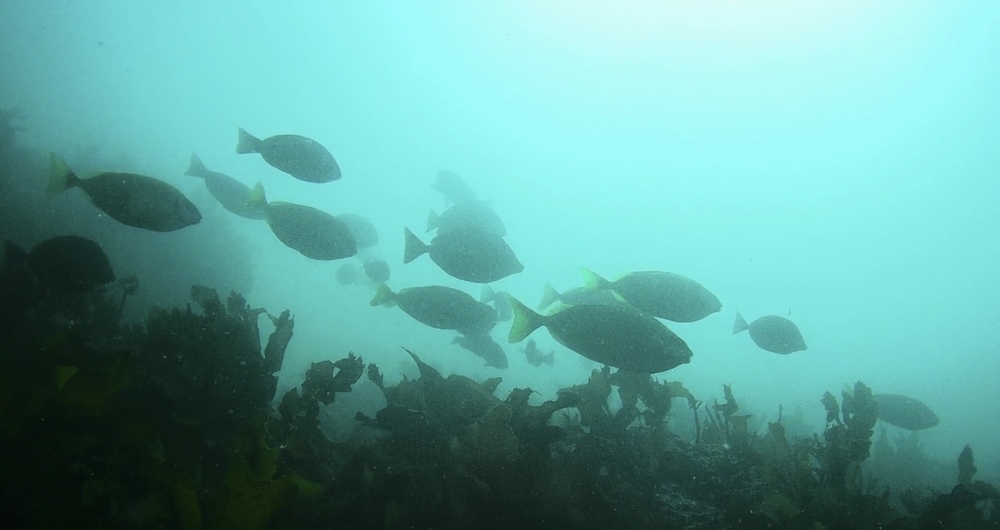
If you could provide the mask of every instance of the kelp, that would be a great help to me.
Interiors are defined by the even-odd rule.
[[[929,495],[907,514],[882,490],[862,481],[868,453],[891,454],[883,443],[870,441],[877,410],[868,387],[859,382],[839,400],[828,393],[823,398],[827,423],[823,435],[790,436],[783,410],[758,434],[739,405],[733,387],[723,386],[723,399],[706,408],[681,384],[601,367],[585,381],[539,401],[531,388],[516,388],[498,397],[499,377],[480,382],[458,374],[442,375],[412,351],[399,352],[415,362],[420,376],[388,386],[378,367],[351,353],[311,364],[299,386],[282,394],[275,407],[275,376],[292,335],[293,321],[288,310],[270,319],[276,328],[262,349],[257,319],[264,313],[233,292],[224,302],[212,288],[194,287],[193,306],[151,312],[142,326],[120,324],[114,319],[92,319],[85,325],[50,318],[53,308],[21,307],[22,323],[0,345],[0,450],[11,457],[0,461],[0,506],[33,527],[224,528],[405,528],[591,528],[995,528],[998,497],[994,486],[978,481],[971,448],[958,457],[958,484],[948,493]],[[320,409],[342,406],[338,396],[351,391],[364,374],[385,396],[386,406],[371,416],[358,413],[351,435],[336,444],[320,428]],[[705,415],[694,436],[671,432],[671,401],[684,398],[692,412]],[[0,305],[31,302],[31,283],[18,280],[16,267],[0,269],[0,285],[14,296],[0,300]],[[115,293],[94,293],[115,309],[121,298]],[[616,409],[608,403],[616,390],[622,404]]]

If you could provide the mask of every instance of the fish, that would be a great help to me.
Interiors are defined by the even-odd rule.
[[[597,290],[611,290],[632,306],[655,317],[682,323],[695,322],[721,310],[722,305],[717,297],[696,281],[674,273],[654,271],[632,272],[614,281],[609,281],[586,268],[581,268],[586,288]]]
[[[429,254],[432,260],[445,272],[455,278],[476,283],[489,283],[520,272],[524,269],[512,250],[502,238],[490,237],[475,232],[461,231],[452,231],[435,237],[430,245],[426,245],[408,229],[404,229],[405,242],[404,255],[404,263],[408,263],[425,253]]]
[[[309,138],[298,135],[276,135],[263,140],[256,138],[240,127],[236,154],[259,153],[269,165],[302,181],[314,183],[323,183],[341,179],[341,169],[331,153],[319,143]]]
[[[504,237],[507,233],[504,223],[492,208],[485,201],[473,200],[459,203],[452,206],[439,215],[435,211],[431,210],[428,217],[427,226],[427,233],[437,229],[437,235],[456,230],[469,230],[497,237]]]
[[[81,179],[68,167],[62,159],[53,153],[50,157],[51,172],[48,193],[53,196],[73,187],[81,188],[92,204],[113,219],[128,226],[158,232],[172,232],[199,223],[202,217],[197,207],[173,186],[154,178],[137,174],[105,172],[90,178]]]
[[[344,263],[339,266],[335,273],[338,283],[342,285],[353,285],[359,283],[361,276],[357,267],[351,263]]]
[[[33,246],[25,257],[28,268],[44,285],[63,291],[81,293],[90,291],[97,287],[113,282],[116,277],[107,256],[98,243],[89,239],[73,235],[54,236]]]
[[[359,249],[364,248],[369,248],[379,243],[379,236],[376,228],[368,219],[356,214],[346,213],[335,216],[345,223],[350,229]]]
[[[496,311],[491,307],[476,301],[473,297],[459,290],[447,287],[439,286],[411,287],[394,292],[385,284],[378,284],[376,293],[370,302],[371,306],[385,305],[394,302],[405,312],[414,319],[432,328],[458,331],[465,335],[474,335],[488,333],[496,324]]]
[[[924,403],[916,399],[906,396],[894,394],[873,394],[873,398],[877,403],[879,419],[900,428],[912,431],[916,431],[934,427],[940,423],[938,416]]]
[[[803,337],[795,324],[784,317],[772,315],[761,317],[748,324],[738,311],[732,332],[734,335],[744,331],[748,330],[753,341],[759,348],[775,353],[788,354],[807,349]]]
[[[629,307],[598,305],[584,305],[568,306],[549,315],[539,315],[514,298],[510,297],[514,319],[508,338],[510,343],[520,342],[538,328],[545,326],[556,341],[590,360],[630,372],[651,374],[666,371],[689,362],[693,354],[686,343],[656,318]]]
[[[532,365],[537,367],[543,364],[554,365],[554,351],[544,354],[538,349],[534,340],[535,339],[528,339],[527,345],[523,350],[526,356],[526,360]]]
[[[579,287],[571,289],[561,293],[555,290],[551,283],[546,282],[544,289],[543,297],[537,308],[538,311],[542,311],[557,302],[567,305],[599,305],[622,306],[628,305],[625,301],[615,295],[612,291],[606,290],[596,290],[585,287]]]
[[[442,170],[437,173],[435,182],[430,187],[439,192],[444,196],[447,205],[458,204],[465,202],[478,200],[476,194],[465,182],[460,176],[453,172],[448,170]]]
[[[357,252],[357,245],[349,228],[345,223],[334,216],[320,210],[308,206],[284,202],[268,202],[262,185],[258,183],[251,194],[248,205],[261,210],[267,223],[277,238],[285,245],[312,259],[321,260],[334,260],[354,256]]]
[[[264,218],[263,213],[259,210],[247,206],[247,202],[251,193],[251,188],[234,178],[224,174],[208,170],[196,153],[192,153],[189,166],[184,175],[198,177],[203,179],[210,194],[227,210],[237,215],[248,219],[259,220]]]
[[[390,271],[389,266],[383,259],[365,262],[363,269],[366,276],[375,283],[386,283],[390,278]]]
[[[459,336],[453,339],[453,344],[456,344],[465,349],[484,359],[486,366],[502,369],[508,368],[508,360],[506,354],[501,346],[494,341],[487,333],[479,334]]]
[[[484,285],[481,292],[480,298],[480,302],[492,304],[498,313],[498,317],[500,321],[509,321],[513,315],[508,296],[508,293],[502,292],[495,292],[489,285]]]

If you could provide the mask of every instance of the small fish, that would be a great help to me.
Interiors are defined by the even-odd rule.
[[[259,153],[269,165],[303,181],[315,183],[323,183],[341,179],[341,171],[336,161],[327,149],[317,142],[307,137],[296,135],[277,135],[262,140],[257,138],[240,128],[236,150],[237,154]]]
[[[753,342],[760,348],[774,353],[787,354],[808,349],[800,332],[794,323],[784,317],[772,315],[761,317],[748,324],[738,311],[732,333],[737,334],[748,329]]]
[[[345,223],[349,228],[356,241],[357,245],[359,249],[375,246],[379,241],[379,236],[376,227],[367,219],[362,216],[355,214],[346,213],[335,216]]]
[[[462,202],[451,206],[440,215],[432,210],[429,214],[427,224],[427,232],[437,230],[438,235],[457,230],[464,230],[477,232],[497,237],[504,237],[507,233],[504,223],[491,207],[484,201],[475,200]]]
[[[359,283],[361,276],[357,267],[351,263],[344,263],[339,266],[335,273],[338,283],[342,285],[354,285]]]
[[[47,192],[54,195],[74,187],[80,188],[95,206],[110,217],[128,226],[159,232],[170,232],[199,223],[202,217],[196,206],[174,187],[162,181],[150,177],[128,173],[102,173],[88,179],[80,179],[56,154],[50,154],[51,176]]]
[[[878,408],[878,417],[885,422],[900,428],[912,431],[922,430],[936,426],[940,423],[938,416],[925,404],[918,400],[907,396],[892,394],[873,394],[872,398],[876,401]]]
[[[508,339],[513,344],[519,342],[539,327],[545,326],[557,342],[593,361],[637,373],[659,373],[689,362],[692,354],[686,343],[655,318],[630,307],[620,307],[600,305],[585,305],[569,306],[546,317],[534,312],[511,296],[514,320]]]
[[[465,202],[476,200],[476,194],[465,182],[460,176],[453,172],[448,170],[443,170],[438,172],[435,182],[431,186],[431,188],[441,193],[444,197],[447,205],[458,204]]]
[[[385,305],[394,302],[405,312],[414,319],[428,326],[438,329],[454,330],[467,335],[485,334],[496,325],[496,311],[491,307],[476,301],[472,296],[453,288],[438,286],[415,287],[403,289],[396,293],[384,284],[379,284],[377,291],[370,303],[371,306]]]
[[[30,270],[47,286],[69,292],[88,292],[96,287],[110,283],[116,279],[107,256],[96,242],[79,236],[65,235],[51,238],[35,245],[27,254],[27,263]]]
[[[408,229],[405,229],[404,263],[408,263],[425,253],[429,254],[432,260],[446,273],[456,278],[476,283],[489,283],[522,271],[524,267],[518,260],[511,249],[502,238],[490,237],[474,232],[454,231],[434,237],[430,245],[426,245]]]
[[[500,321],[509,321],[513,316],[508,293],[504,292],[495,292],[489,285],[484,285],[480,297],[480,302],[492,304],[497,311],[498,315]]]
[[[457,344],[461,347],[473,353],[483,359],[486,365],[494,368],[505,369],[508,367],[508,360],[506,354],[501,346],[494,341],[487,333],[480,334],[460,336],[453,339],[453,344]]]
[[[263,213],[259,210],[248,207],[247,202],[251,193],[251,189],[241,182],[227,175],[208,170],[197,155],[192,153],[189,167],[184,174],[190,176],[198,177],[203,179],[210,194],[228,211],[245,218],[257,220],[263,219]]]
[[[537,367],[543,364],[547,364],[551,366],[554,364],[554,351],[544,354],[538,349],[534,340],[535,339],[528,339],[527,345],[523,350],[526,356],[527,361],[532,365]]]
[[[632,272],[613,282],[607,280],[583,267],[585,286],[595,290],[611,290],[635,308],[656,317],[676,322],[692,322],[700,320],[720,310],[722,306],[718,298],[696,281],[674,273],[654,271]]]
[[[333,260],[354,256],[357,252],[356,242],[348,226],[342,221],[327,213],[312,207],[284,202],[268,202],[262,186],[259,182],[252,192],[247,205],[261,210],[268,225],[279,240],[287,246],[310,258],[320,260]]]
[[[390,269],[388,264],[383,260],[375,260],[366,262],[363,267],[365,275],[371,280],[376,283],[384,283],[388,281],[390,277]]]

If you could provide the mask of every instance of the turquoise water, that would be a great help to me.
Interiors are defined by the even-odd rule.
[[[580,285],[581,265],[609,278],[640,270],[672,271],[698,280],[722,300],[723,310],[697,323],[670,325],[695,352],[690,363],[665,373],[708,403],[729,383],[757,428],[796,408],[816,431],[823,430],[821,396],[863,381],[876,392],[916,396],[937,412],[942,424],[918,435],[928,453],[951,464],[964,444],[974,446],[980,471],[1000,475],[998,378],[1000,374],[1000,148],[1000,5],[989,2],[708,3],[704,4],[535,2],[478,3],[162,2],[37,2],[6,0],[0,7],[0,106],[21,112],[23,144],[60,154],[82,171],[120,169],[154,175],[182,189],[211,221],[227,225],[251,261],[237,282],[210,241],[180,257],[198,268],[176,267],[155,255],[162,242],[183,242],[183,234],[136,234],[103,241],[113,262],[154,284],[133,319],[154,304],[183,305],[192,282],[239,286],[253,306],[292,310],[298,323],[281,378],[284,389],[299,384],[309,362],[356,352],[381,365],[388,381],[417,373],[399,346],[407,346],[440,370],[480,378],[503,376],[498,396],[516,387],[533,387],[539,402],[587,378],[595,364],[558,345],[543,329],[532,334],[544,351],[556,350],[554,367],[530,367],[518,346],[506,344],[507,322],[492,331],[511,359],[508,370],[495,370],[451,343],[453,334],[421,326],[396,309],[368,307],[373,288],[337,284],[335,263],[311,261],[282,246],[262,224],[225,215],[195,178],[181,176],[193,151],[211,168],[266,187],[269,199],[304,203],[332,213],[359,213],[374,221],[382,236],[373,254],[390,262],[393,288],[444,284],[479,296],[479,286],[448,277],[425,257],[403,266],[403,226],[422,235],[428,211],[446,206],[430,186],[439,169],[457,171],[500,215],[525,271],[492,284],[534,307],[547,281],[561,290]],[[296,132],[322,142],[344,170],[341,181],[319,185],[296,181],[251,156],[234,153],[238,126],[260,136]],[[771,354],[729,331],[737,310],[750,319],[769,314],[787,316],[797,324],[810,348],[787,356]],[[55,199],[52,210],[83,202],[79,196]],[[372,413],[382,405],[361,400],[351,406]],[[109,233],[97,223],[80,229],[85,234]],[[17,228],[5,227],[4,237],[18,239]]]

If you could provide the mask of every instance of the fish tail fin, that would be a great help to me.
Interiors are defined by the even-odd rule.
[[[268,204],[262,183],[258,182],[247,199],[247,206],[261,211],[265,210]]]
[[[431,210],[428,215],[427,224],[427,228],[426,232],[430,232],[440,227],[440,215],[433,210]]]
[[[479,301],[482,303],[495,303],[497,295],[493,289],[488,285],[483,285],[481,292]]]
[[[540,312],[561,299],[561,294],[557,291],[555,289],[550,282],[546,282],[542,299],[537,308]]]
[[[54,153],[50,153],[50,179],[46,191],[49,196],[57,195],[70,188],[77,185],[81,181],[59,156]]]
[[[522,341],[535,330],[539,327],[545,324],[545,317],[531,310],[512,296],[508,295],[511,305],[513,313],[513,322],[508,337],[509,343],[516,343]]]
[[[385,304],[395,299],[396,295],[385,283],[379,283],[377,287],[376,292],[369,304],[371,306],[377,306]]]
[[[732,331],[734,335],[749,329],[749,325],[741,314],[737,312]]]
[[[196,153],[192,153],[188,169],[185,171],[184,175],[199,177],[203,176],[207,171],[207,169]]]
[[[414,234],[407,228],[404,228],[404,235],[405,239],[403,264],[407,264],[428,251],[430,247],[425,244]]]
[[[239,128],[238,137],[238,142],[236,148],[236,153],[239,154],[256,153],[260,152],[263,142],[259,139],[250,134],[242,128]]]
[[[606,289],[610,288],[610,284],[607,280],[585,267],[581,267],[581,273],[584,280],[584,284],[587,289],[599,290],[600,289]]]

